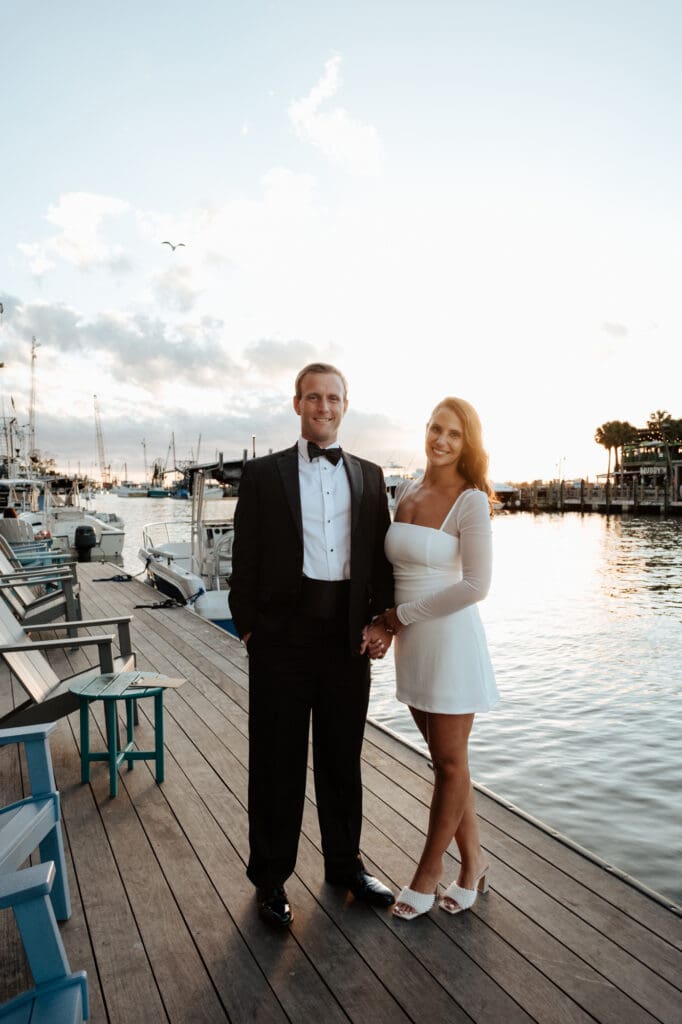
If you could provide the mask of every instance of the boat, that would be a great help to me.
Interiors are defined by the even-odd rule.
[[[412,472],[397,463],[393,462],[383,466],[384,479],[389,508],[392,513],[395,509],[396,505],[396,493],[398,488],[403,482],[416,479],[421,474]]]
[[[122,518],[109,513],[97,513],[81,508],[78,484],[74,481],[71,491],[63,496],[54,494],[49,483],[43,483],[40,507],[20,512],[19,519],[29,524],[36,539],[52,539],[52,550],[68,554],[79,561],[110,561],[122,564],[123,547],[125,538],[125,528]]]
[[[141,484],[126,480],[123,480],[120,485],[112,490],[113,493],[120,497],[134,498],[135,497],[147,497],[149,488],[148,485]]]
[[[188,500],[192,498],[192,486],[191,479],[185,477],[167,490],[164,496],[180,500]],[[206,484],[204,490],[204,501],[221,499],[226,496],[231,496],[230,489],[224,486],[212,484]]]
[[[0,510],[15,509],[17,513],[39,507],[41,489],[40,482],[37,478],[22,477],[0,478]]]
[[[154,522],[147,524],[143,529],[142,545],[138,554],[146,569],[148,583],[167,597],[188,608],[203,618],[236,635],[229,604],[229,578],[231,574],[234,528],[232,519],[205,520],[207,480],[211,478],[211,469],[197,469],[192,477],[191,519]],[[241,462],[233,464],[221,464],[224,469],[232,465],[241,474]]]

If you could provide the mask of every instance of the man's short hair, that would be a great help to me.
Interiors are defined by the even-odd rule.
[[[295,383],[295,392],[296,398],[300,399],[302,395],[301,383],[306,374],[313,373],[332,374],[336,375],[341,379],[344,389],[344,401],[348,396],[348,383],[343,373],[337,367],[327,363],[317,362],[308,364],[298,373]]]

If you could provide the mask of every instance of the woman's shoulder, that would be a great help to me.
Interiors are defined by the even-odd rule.
[[[490,503],[488,495],[485,491],[471,487],[462,492],[454,507],[455,518],[460,525],[464,522],[490,522]]]
[[[468,503],[472,507],[489,507],[489,498],[486,492],[475,487],[470,487],[463,491],[461,495],[461,500],[460,504]]]

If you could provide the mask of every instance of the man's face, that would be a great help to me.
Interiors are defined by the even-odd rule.
[[[301,418],[301,433],[303,438],[309,441],[313,441],[322,446],[326,446],[336,441],[338,430],[348,405],[345,396],[343,382],[337,374],[311,373],[306,374],[300,383],[301,397],[294,397],[293,402],[295,411]]]

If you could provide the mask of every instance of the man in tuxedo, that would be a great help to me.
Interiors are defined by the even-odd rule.
[[[327,882],[347,886],[357,899],[385,907],[394,902],[392,891],[366,872],[359,849],[362,814],[361,750],[369,696],[370,667],[361,632],[374,615],[393,605],[393,572],[384,554],[384,537],[390,522],[383,475],[379,466],[341,451],[336,437],[348,404],[346,379],[338,369],[323,362],[305,366],[297,375],[293,405],[301,421],[301,436],[294,447],[245,463],[236,507],[230,599],[232,618],[249,654],[249,861],[246,873],[256,887],[259,915],[273,927],[288,928],[293,916],[284,885],[295,867],[305,799],[309,725],[312,716],[315,793]]]

